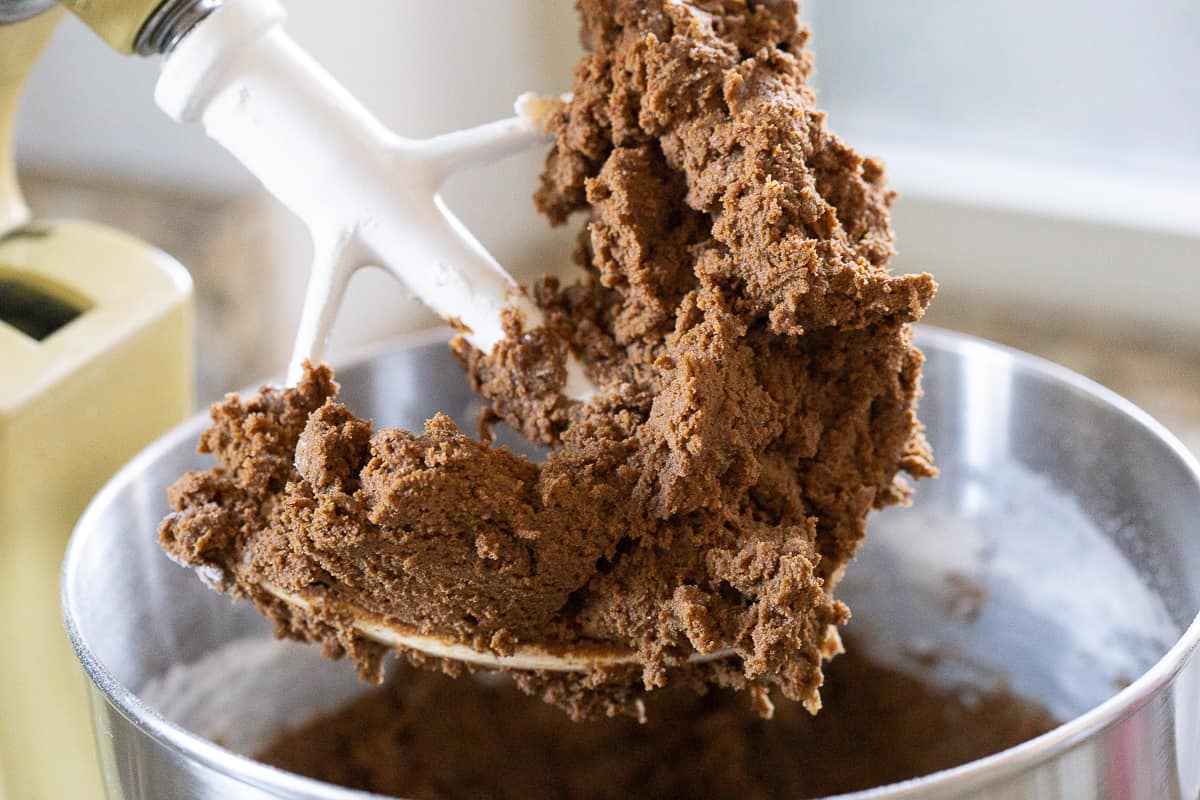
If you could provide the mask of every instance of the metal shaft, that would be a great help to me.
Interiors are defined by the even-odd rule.
[[[146,21],[134,41],[134,52],[144,56],[169,54],[175,47],[195,26],[223,4],[223,0],[165,0]]]

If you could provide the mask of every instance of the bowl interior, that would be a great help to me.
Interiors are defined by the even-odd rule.
[[[1105,701],[1148,669],[1172,647],[1200,610],[1200,548],[1195,545],[1200,493],[1191,462],[1137,409],[1062,369],[967,337],[926,329],[918,336],[927,361],[921,410],[942,476],[919,484],[913,507],[876,514],[867,543],[838,591],[855,612],[849,629],[873,658],[940,682],[990,688],[1003,685],[1068,720]],[[271,640],[267,624],[245,603],[232,604],[163,556],[156,543],[156,525],[168,510],[164,490],[183,471],[210,466],[193,448],[206,419],[201,415],[168,435],[130,464],[96,500],[76,531],[64,576],[65,607],[77,647],[101,690],[136,715],[160,716],[238,753],[253,753],[278,730],[335,707],[363,689],[347,665],[330,665],[311,648]],[[379,425],[418,428],[438,410],[472,431],[478,404],[442,340],[426,337],[344,367],[337,372],[344,402]]]

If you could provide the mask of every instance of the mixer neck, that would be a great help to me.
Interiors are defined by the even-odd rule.
[[[26,222],[29,213],[21,194],[17,180],[14,153],[14,134],[17,110],[23,85],[41,50],[58,21],[60,13],[52,13],[0,27],[0,235]],[[15,16],[14,8],[7,8],[0,2],[0,15],[9,10]],[[14,5],[34,5],[23,1]]]

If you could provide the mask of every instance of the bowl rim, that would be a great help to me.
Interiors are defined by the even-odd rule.
[[[153,442],[115,474],[88,505],[71,535],[61,573],[61,600],[66,631],[75,653],[92,683],[110,705],[141,732],[179,754],[234,779],[261,788],[319,800],[362,800],[384,796],[330,784],[273,767],[225,748],[170,721],[119,682],[94,653],[77,625],[76,600],[71,588],[89,529],[125,486],[153,462],[185,440],[194,440],[209,420],[203,409]],[[1200,648],[1200,616],[1199,612],[1170,649],[1137,679],[1097,706],[1043,734],[1015,746],[959,766],[896,783],[829,797],[825,800],[893,800],[914,797],[933,790],[973,792],[1053,758],[1138,711],[1172,681]],[[1043,358],[974,336],[923,324],[914,327],[914,343],[961,356],[974,352],[1002,358],[1019,370],[1048,379],[1115,409],[1153,436],[1186,469],[1200,493],[1200,462],[1169,430],[1134,403],[1077,372]],[[440,327],[407,334],[352,351],[344,358],[332,359],[338,369],[345,369],[397,351],[448,341],[454,332]]]

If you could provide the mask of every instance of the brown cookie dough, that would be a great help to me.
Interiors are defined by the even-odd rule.
[[[454,343],[475,387],[491,404],[490,412],[552,450],[542,465],[465,436],[447,417],[434,417],[422,432],[378,430],[336,402],[332,374],[312,368],[298,387],[218,403],[201,445],[221,466],[179,480],[160,534],[165,550],[187,565],[220,568],[225,590],[254,599],[284,635],[323,641],[332,655],[348,650],[366,673],[377,675],[381,649],[348,630],[344,613],[317,602],[308,613],[287,606],[257,588],[261,579],[309,597],[343,601],[388,621],[504,654],[524,642],[606,642],[634,650],[638,667],[579,674],[522,674],[519,684],[578,715],[640,713],[642,691],[669,684],[752,686],[764,710],[768,685],[816,711],[822,660],[839,650],[836,628],[849,614],[831,592],[860,543],[870,510],[905,501],[910,491],[900,472],[919,478],[934,473],[915,413],[921,359],[908,334],[936,290],[930,275],[890,276],[889,192],[879,162],[862,158],[829,132],[806,83],[810,60],[792,2],[581,0],[584,37],[590,51],[576,70],[574,98],[550,119],[555,137],[536,202],[554,223],[577,211],[589,215],[576,257],[588,276],[571,286],[544,279],[535,292],[548,326],[527,332],[516,315],[506,320],[509,337],[488,356]],[[567,347],[579,354],[598,390],[586,405],[561,395]],[[679,666],[688,656],[729,648],[735,657],[702,666]]]
[[[849,652],[828,666],[827,708],[814,719],[790,701],[780,701],[770,722],[759,720],[743,696],[720,690],[701,695],[669,688],[648,699],[648,723],[613,718],[573,724],[546,706],[514,693],[507,687],[473,680],[455,681],[409,670],[401,671],[389,685],[334,713],[279,736],[258,759],[300,774],[357,789],[419,800],[481,797],[535,800],[554,798],[704,797],[735,798],[817,797],[867,789],[945,769],[989,755],[1050,730],[1057,722],[1046,712],[1003,691],[969,692],[932,687],[858,656],[851,641]]]

